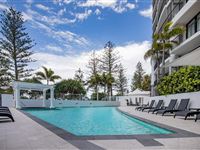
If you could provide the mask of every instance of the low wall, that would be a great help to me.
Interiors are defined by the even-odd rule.
[[[12,94],[1,94],[1,105],[4,106],[10,107],[14,107],[15,105],[14,99]]]
[[[88,101],[72,100],[54,100],[53,103],[54,106],[57,107],[74,107],[91,106],[118,106],[121,104],[117,101]],[[43,107],[43,100],[20,100],[20,103],[21,107]],[[48,107],[50,106],[50,100],[45,100],[45,106]]]
[[[185,99],[189,98],[190,100],[189,106],[187,107],[194,108],[200,108],[200,92],[190,92],[192,93],[187,93],[175,94],[164,96],[157,96],[149,98],[152,100],[156,100],[154,101],[158,102],[158,100],[164,100],[164,104],[166,107],[169,103],[171,99],[177,99],[178,101],[178,105],[181,99]]]

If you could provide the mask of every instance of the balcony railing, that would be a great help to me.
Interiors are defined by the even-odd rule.
[[[166,18],[165,17],[164,21],[161,26],[159,30],[158,29],[158,33],[161,32],[162,29],[165,24],[173,19],[175,15],[179,12],[188,1],[189,0],[175,0],[173,1],[169,4],[169,5],[167,9],[168,9],[168,14]]]

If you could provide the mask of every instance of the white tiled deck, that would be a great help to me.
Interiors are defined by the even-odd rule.
[[[15,109],[11,109],[11,110],[16,121],[14,123],[10,122],[0,122],[0,150],[27,150],[31,149],[31,150],[35,149],[44,150],[56,150],[65,149],[69,150],[74,149],[85,149],[81,145],[85,143],[81,141],[79,146],[75,143],[80,141],[66,141],[61,138],[29,118],[25,115]],[[186,149],[190,150],[193,149],[200,150],[200,137],[194,138],[170,138],[154,139],[165,146],[157,146],[151,147],[153,146],[144,147],[141,143],[134,139],[124,140],[94,140],[84,141],[90,143],[96,145],[98,149],[114,149],[112,150],[121,149],[154,149],[182,149],[180,150]],[[160,123],[168,125],[185,130],[196,133],[200,134],[200,121],[195,123],[194,120],[184,120],[179,118],[175,119],[169,116],[164,117],[157,115],[148,114],[145,112],[140,112],[134,111],[133,107],[120,107],[120,109],[124,111],[140,117]],[[86,149],[94,149],[86,146],[85,150]]]

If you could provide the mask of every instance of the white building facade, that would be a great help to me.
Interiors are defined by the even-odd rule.
[[[162,28],[164,26],[165,23],[171,21],[173,22],[173,24],[172,27],[179,26],[179,25],[185,27],[185,31],[184,34],[178,36],[171,40],[177,41],[179,43],[179,45],[173,47],[169,54],[166,54],[165,64],[171,64],[171,65],[166,65],[167,67],[165,67],[165,72],[166,74],[170,74],[172,71],[176,70],[178,66],[181,66],[181,64],[182,64],[183,67],[185,61],[182,61],[182,63],[180,64],[179,63],[173,63],[173,62],[181,62],[181,59],[184,58],[183,60],[186,60],[185,58],[188,58],[186,57],[187,56],[191,55],[191,56],[196,56],[199,55],[199,51],[200,51],[200,1],[199,0],[153,0],[153,34],[161,32]],[[158,68],[158,65],[161,67],[164,65],[162,63],[160,59],[159,64],[156,63],[156,61],[153,58],[151,59],[151,66],[152,66],[151,71],[153,73],[151,74],[151,94],[153,96],[157,95],[156,88],[155,88],[157,84],[157,68]],[[190,57],[190,60],[187,59],[188,61],[187,63],[189,66],[190,64],[193,65],[194,63],[193,61],[191,61],[191,57]],[[192,53],[195,53],[192,55]],[[196,61],[195,59],[194,61]],[[198,63],[200,62],[198,61]],[[196,63],[198,65],[198,64]]]

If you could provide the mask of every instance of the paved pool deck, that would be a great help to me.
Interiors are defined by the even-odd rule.
[[[200,136],[192,137],[184,136],[184,131],[182,137],[165,138],[159,137],[155,138],[155,137],[151,140],[143,138],[139,139],[102,139],[88,140],[66,139],[68,140],[62,138],[40,124],[36,122],[26,115],[21,112],[17,110],[12,108],[11,111],[15,119],[15,123],[8,121],[0,122],[0,150],[72,150],[76,149],[101,150],[105,149],[118,150],[126,150],[136,149],[141,150],[152,149],[166,149],[173,150],[177,149],[184,150],[200,150]],[[164,116],[149,114],[146,112],[135,111],[133,107],[119,107],[120,110],[136,117],[155,122],[159,124],[163,124],[171,127],[180,129],[190,133],[200,134],[200,121],[194,122],[194,120],[185,120],[181,117],[174,118],[171,116]],[[151,146],[155,144],[157,146]]]

